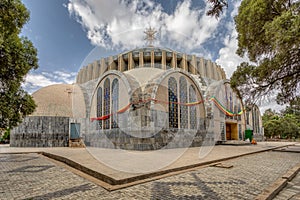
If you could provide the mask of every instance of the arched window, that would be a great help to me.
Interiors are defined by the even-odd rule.
[[[117,112],[119,108],[119,84],[118,79],[114,79],[112,83],[112,111],[113,115],[111,117],[111,128],[118,128],[118,119],[116,111]]]
[[[97,91],[97,117],[101,117],[102,115],[102,89],[100,86]],[[97,129],[100,129],[98,130],[102,129],[102,120],[99,120],[98,122],[99,126],[97,126]]]
[[[190,109],[190,129],[197,129],[197,121],[196,110],[196,106],[191,106]],[[192,85],[190,85],[189,90],[189,102],[196,102],[196,100],[197,100],[195,87]]]
[[[179,81],[180,89],[180,102],[184,104],[188,103],[187,102],[188,97],[187,94],[187,82],[185,78],[186,77],[181,76]],[[186,105],[180,105],[180,128],[187,129],[188,127],[188,109]]]
[[[109,115],[110,113],[110,82],[109,78],[107,78],[104,83],[104,110],[103,108],[104,112],[104,115]],[[110,127],[110,118],[109,118],[105,120],[104,121],[104,129],[109,129]]]
[[[171,77],[168,81],[168,91],[169,109],[169,127],[172,128],[178,128],[178,108],[177,87],[177,83],[175,79],[176,78]]]

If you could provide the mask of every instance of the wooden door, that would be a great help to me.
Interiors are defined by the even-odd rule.
[[[230,124],[226,124],[226,140],[231,140],[231,125]]]

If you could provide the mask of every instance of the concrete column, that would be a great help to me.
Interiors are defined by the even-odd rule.
[[[84,72],[85,74],[84,68],[81,68],[81,75],[80,82],[83,83],[84,83],[85,79],[84,81],[85,76],[84,78],[85,75]]]
[[[87,67],[86,65],[83,69],[83,75],[84,79],[83,77],[83,83],[87,82],[88,80],[88,72]]]
[[[155,60],[154,54],[154,50],[152,50],[151,53],[151,62],[150,66],[153,68],[154,68]]]
[[[218,80],[222,80],[222,78],[221,67],[220,66],[216,66],[218,67]]]
[[[166,51],[162,50],[162,61],[161,59],[162,69],[165,70],[166,70]]]
[[[175,52],[172,52],[172,56],[171,65],[172,68],[177,68],[177,56]]]
[[[217,67],[215,63],[212,63],[212,79],[217,80]]]
[[[192,60],[190,62],[191,73],[195,75],[199,73],[197,71],[197,67],[196,56],[194,55],[192,55]]]
[[[132,52],[131,52],[129,53],[128,54],[128,70],[134,69],[135,65],[133,58]]]
[[[92,80],[93,66],[93,64],[88,64],[87,71],[88,69],[88,75],[87,78],[88,76],[88,81]]]
[[[206,61],[202,58],[200,58],[200,73],[201,77],[206,77],[205,62]]]
[[[98,66],[98,64],[96,60],[93,64],[93,69],[92,76],[92,80],[96,79],[98,74],[97,72],[98,68],[97,64]]]
[[[186,53],[185,55],[184,53],[182,56],[182,59],[180,63],[180,67],[179,65],[178,67],[188,72],[187,57]]]
[[[121,54],[119,55],[118,56],[118,71],[122,71],[121,72],[125,71],[125,64],[126,66],[124,59],[123,60],[123,55]]]
[[[100,61],[99,76],[100,77],[106,70],[107,72],[108,67],[106,63],[105,57],[104,59],[103,57]]]
[[[81,83],[81,79],[82,73],[81,75],[82,70],[81,68],[77,75],[76,79],[76,83],[79,84]]]
[[[212,70],[213,66],[211,61],[209,60],[207,60],[207,74],[208,76],[207,77],[212,79],[213,78],[212,73],[213,73]]]
[[[139,53],[139,67],[143,67],[144,66],[144,62],[143,53],[141,50]]]
[[[109,59],[109,70],[117,70],[117,66],[113,59],[113,56],[110,56]]]

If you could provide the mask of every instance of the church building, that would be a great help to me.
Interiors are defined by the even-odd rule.
[[[73,85],[64,84],[54,85],[42,88],[32,94],[37,106],[36,111],[30,116],[26,117],[22,123],[11,132],[11,146],[30,146],[34,147],[63,146],[69,146],[69,141],[80,139],[84,142],[85,146],[109,148],[117,148],[135,150],[154,150],[164,148],[178,148],[210,144],[221,143],[231,140],[245,140],[245,129],[255,128],[255,134],[258,138],[263,139],[263,132],[259,110],[254,108],[247,114],[242,101],[230,86],[223,69],[214,62],[193,55],[189,55],[166,48],[150,46],[134,49],[117,55],[99,59],[88,65],[81,68],[77,76],[76,81]]]

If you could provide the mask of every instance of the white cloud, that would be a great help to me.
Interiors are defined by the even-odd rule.
[[[193,49],[197,48],[207,40],[213,33],[216,29],[220,20],[216,20],[215,18],[206,16],[207,6],[203,9],[193,9],[191,5],[191,0],[185,0],[177,5],[175,11],[171,14],[166,13],[163,9],[161,5],[150,0],[134,0],[130,1],[124,0],[112,0],[108,1],[88,0],[69,0],[68,7],[69,12],[73,15],[86,31],[88,39],[95,45],[107,48],[132,48],[145,45],[143,31],[150,26],[154,27],[159,33],[160,41],[166,41],[186,49]]]
[[[55,84],[60,84],[64,83],[67,84],[71,84],[76,81],[75,80],[76,73],[74,72],[69,73],[61,71],[56,71],[52,72],[48,72],[34,73],[33,72],[28,74],[25,78],[25,81],[23,85],[21,86],[27,91],[30,93],[32,93],[42,87],[44,87]]]
[[[59,82],[51,80],[50,78],[45,76],[41,74],[28,74],[26,77],[25,85],[28,84],[30,84],[34,86],[43,87],[50,85],[61,83],[63,82]]]
[[[237,32],[233,21],[227,24],[228,31],[229,30],[231,30],[231,33],[225,37],[223,42],[225,46],[219,50],[219,57],[216,61],[217,64],[221,65],[224,69],[226,73],[227,78],[230,78],[238,65],[243,62],[249,62],[249,60],[248,59],[239,57],[236,53],[237,48],[238,50]],[[240,5],[240,1],[238,1],[234,3],[234,8],[232,12],[231,11],[231,16],[232,18],[237,14],[239,5]]]

